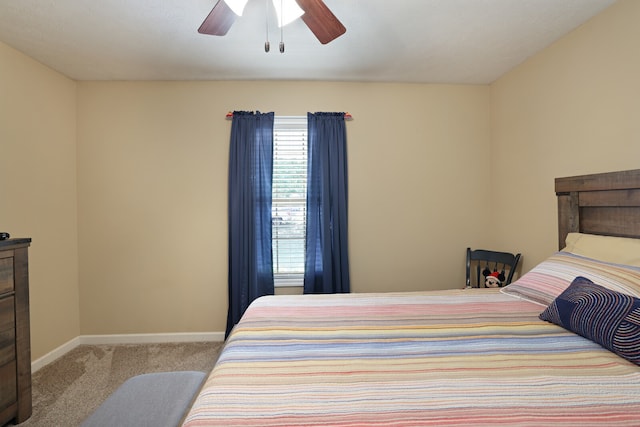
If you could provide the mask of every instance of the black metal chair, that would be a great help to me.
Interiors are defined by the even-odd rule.
[[[516,268],[521,257],[520,253],[516,254],[486,250],[482,249],[474,250],[467,248],[466,265],[466,287],[475,287],[484,288],[487,281],[496,284],[490,287],[500,287],[508,285],[512,281]],[[472,271],[475,271],[475,275],[472,275]],[[492,278],[487,280],[490,276]]]

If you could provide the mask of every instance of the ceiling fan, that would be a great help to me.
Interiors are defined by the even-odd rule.
[[[326,44],[345,33],[346,29],[343,25],[323,2],[323,0],[288,0],[289,3],[296,3],[300,10],[300,16],[304,22],[316,37],[322,44]],[[248,0],[219,0],[198,29],[198,33],[221,36],[226,34],[238,16],[241,16],[244,6]],[[279,15],[279,21],[282,25],[286,24],[282,17],[282,12],[279,7],[284,2],[281,0],[273,0]]]

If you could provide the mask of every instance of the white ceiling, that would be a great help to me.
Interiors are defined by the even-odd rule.
[[[284,28],[285,54],[279,53],[280,31],[275,25],[275,12],[266,6],[266,0],[250,0],[243,17],[237,20],[227,35],[222,37],[198,34],[197,30],[217,0],[0,0],[0,40],[75,80],[256,80],[261,79],[415,82],[479,84],[491,83],[507,71],[569,32],[616,1],[609,0],[324,0],[326,4],[347,28],[347,33],[327,45],[321,45],[300,19]],[[267,16],[269,20],[271,49],[269,53],[264,52]]]

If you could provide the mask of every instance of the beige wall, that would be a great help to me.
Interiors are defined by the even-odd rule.
[[[640,0],[622,0],[573,32],[500,79],[491,86],[491,110],[492,156],[497,166],[492,173],[492,188],[501,205],[492,215],[492,229],[496,230],[495,245],[521,249],[524,255],[524,268],[528,270],[557,248],[557,225],[554,177],[639,168],[640,164],[640,33]]]
[[[0,231],[7,231],[14,237],[29,237],[33,239],[30,251],[30,287],[32,355],[34,359],[78,336],[80,331],[77,249],[76,175],[76,83],[32,60],[0,42],[0,156],[2,163],[0,170]]]
[[[308,111],[350,111],[356,119],[347,124],[350,186],[350,242],[352,289],[357,292],[446,288],[454,283],[463,284],[464,247],[485,241],[489,209],[487,160],[489,148],[489,87],[476,86],[275,82],[87,82],[78,84],[78,173],[81,334],[223,331],[226,319],[227,291],[227,182],[228,142],[231,123],[223,117],[233,109],[272,111],[279,115],[304,115]]]

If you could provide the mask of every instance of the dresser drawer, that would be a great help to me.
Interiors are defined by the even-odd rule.
[[[11,295],[9,296],[0,297],[0,332],[11,329],[15,329],[15,297]]]
[[[11,252],[0,252],[0,296],[4,293],[9,292],[14,290],[14,259]]]
[[[17,385],[16,362],[14,361],[0,366],[0,412],[4,409],[15,403],[17,399]]]
[[[11,361],[15,361],[16,356],[15,351],[15,327],[14,296],[0,298],[0,367]]]
[[[0,367],[16,359],[15,354],[15,335],[14,331],[11,330],[7,331],[0,331]]]
[[[12,405],[17,400],[17,379],[16,364],[15,341],[15,319],[14,302],[15,300],[13,296],[0,298],[0,411]]]

